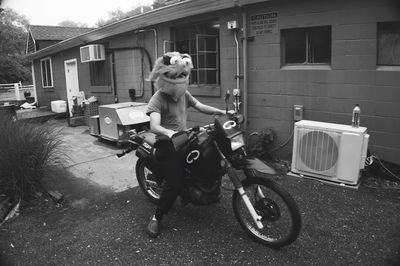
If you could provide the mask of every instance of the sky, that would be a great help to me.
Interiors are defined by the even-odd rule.
[[[142,5],[149,5],[153,3],[153,0],[2,0],[1,3],[2,8],[12,8],[13,10],[29,19],[31,25],[48,25],[55,26],[59,23],[66,20],[87,24],[88,27],[94,27],[99,18],[108,19],[108,12],[119,9],[127,11]]]

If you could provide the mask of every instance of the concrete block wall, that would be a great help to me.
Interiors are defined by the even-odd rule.
[[[400,6],[396,1],[388,0],[354,0],[324,1],[311,0],[307,1],[271,1],[248,8],[248,19],[251,15],[278,11],[278,33],[258,36],[248,44],[249,88],[249,130],[258,130],[271,126],[277,134],[277,144],[282,143],[289,137],[293,129],[293,104],[304,104],[304,119],[343,124],[350,124],[352,109],[357,102],[361,107],[361,125],[367,127],[371,136],[369,145],[370,151],[385,160],[400,164],[400,129],[400,74],[400,68],[393,71],[379,69],[376,64],[377,50],[377,23],[387,21],[400,21]],[[332,53],[330,69],[287,69],[281,67],[280,54],[280,30],[292,28],[332,25]],[[291,144],[281,150],[281,156],[289,155],[291,151]]]

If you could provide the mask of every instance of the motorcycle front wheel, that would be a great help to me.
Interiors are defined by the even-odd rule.
[[[256,177],[251,177],[242,182],[245,191],[256,211],[258,215],[262,217],[261,221],[264,227],[263,229],[259,229],[251,216],[238,191],[234,191],[232,202],[235,216],[241,226],[253,240],[271,248],[279,248],[290,244],[297,239],[301,228],[301,217],[298,206],[290,194],[275,182],[266,178]]]
[[[138,181],[138,183],[142,191],[151,202],[157,204],[160,198],[161,193],[163,189],[161,180],[157,180],[152,172],[146,167],[145,162],[143,159],[139,158],[137,161],[136,166],[136,177]]]

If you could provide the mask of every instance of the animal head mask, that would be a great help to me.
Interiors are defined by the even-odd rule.
[[[186,92],[189,82],[190,71],[193,67],[191,57],[187,54],[181,54],[178,52],[166,52],[163,56],[158,58],[152,71],[150,74],[149,79],[155,82],[156,87],[161,91],[169,95],[176,101]]]

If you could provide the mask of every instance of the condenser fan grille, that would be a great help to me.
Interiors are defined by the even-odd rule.
[[[326,176],[334,176],[336,173],[336,165],[338,158],[338,145],[340,138],[340,134],[333,132],[329,132],[312,129],[305,129],[303,128],[298,140],[298,159],[297,166],[299,170],[317,172]]]

